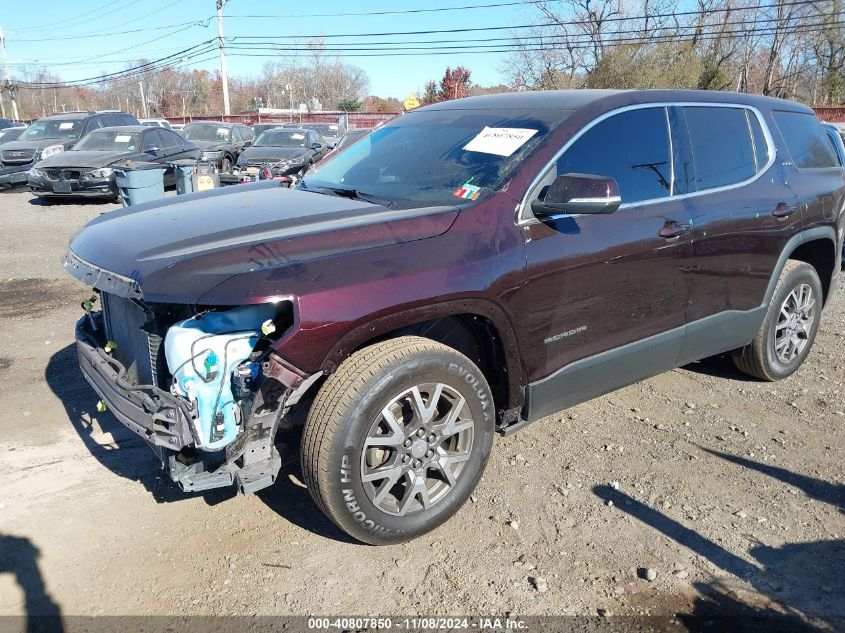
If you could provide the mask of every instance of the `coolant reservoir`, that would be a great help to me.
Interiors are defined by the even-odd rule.
[[[232,374],[236,367],[248,357],[261,337],[261,324],[274,317],[276,310],[273,304],[252,305],[221,312],[211,312],[178,322],[169,328],[165,338],[165,351],[168,367],[174,378],[175,392],[197,402],[198,418],[196,422],[196,433],[199,438],[198,448],[209,451],[222,449],[236,438],[238,431],[231,385]]]

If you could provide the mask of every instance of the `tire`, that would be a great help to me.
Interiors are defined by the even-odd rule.
[[[363,348],[346,359],[321,387],[308,414],[302,438],[301,461],[305,482],[318,507],[341,529],[359,541],[375,545],[399,543],[421,535],[439,526],[454,514],[468,498],[481,476],[491,451],[494,432],[495,410],[490,388],[480,370],[469,359],[449,347],[421,337],[404,336]],[[391,476],[370,473],[375,466]],[[414,433],[419,426],[426,426],[422,435]],[[389,423],[387,411],[396,424]]]
[[[796,260],[788,260],[780,275],[764,321],[753,341],[748,345],[733,352],[732,357],[737,368],[744,373],[765,381],[774,381],[788,377],[800,367],[809,353],[817,333],[821,315],[823,293],[818,274],[813,266]],[[800,318],[800,314],[806,314],[812,321]],[[794,338],[789,334],[794,331]]]
[[[232,173],[232,160],[227,156],[222,159],[220,169],[221,173],[225,173],[230,174]]]

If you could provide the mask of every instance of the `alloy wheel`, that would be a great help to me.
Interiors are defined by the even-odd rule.
[[[789,364],[803,353],[808,344],[811,330],[816,317],[816,302],[812,288],[807,284],[802,284],[791,291],[781,306],[775,330],[774,348],[778,361],[785,365]]]
[[[471,455],[475,426],[470,409],[464,397],[454,389],[444,383],[430,383],[415,386],[395,396],[372,424],[364,442],[361,458],[361,473],[364,489],[371,502],[381,510],[392,515],[403,516],[429,509],[443,499],[455,485]]]

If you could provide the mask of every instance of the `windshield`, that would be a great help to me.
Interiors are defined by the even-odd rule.
[[[339,126],[336,124],[308,124],[307,128],[315,131],[324,136],[335,137],[339,136]]]
[[[330,160],[315,166],[302,183],[304,189],[335,188],[350,189],[395,201],[394,209],[459,204],[479,199],[502,185],[522,161],[526,159],[571,112],[566,110],[540,110],[529,112],[519,109],[475,110],[456,110],[415,111],[397,118],[338,153]]]
[[[190,140],[199,141],[205,141],[228,142],[230,137],[230,128],[219,126],[213,123],[191,123],[186,126],[183,131],[186,138]]]
[[[40,120],[33,123],[21,134],[20,140],[33,140],[50,138],[73,139],[78,137],[81,131],[83,124],[83,120],[79,119],[75,120],[68,120],[52,119],[50,120]]]
[[[307,139],[306,134],[302,132],[280,129],[273,129],[265,132],[260,135],[254,144],[255,146],[264,147],[305,148]]]
[[[83,151],[112,151],[127,152],[138,151],[141,146],[141,133],[124,132],[117,130],[102,130],[100,131],[95,131],[85,136],[74,148],[74,150]]]

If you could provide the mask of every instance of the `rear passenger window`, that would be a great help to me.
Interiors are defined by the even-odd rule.
[[[641,108],[614,115],[590,128],[562,155],[557,164],[557,174],[576,173],[599,175],[614,178],[617,182],[623,203],[631,203],[670,196],[671,172],[667,115],[664,108]]]
[[[815,116],[808,113],[781,111],[774,111],[773,116],[786,144],[794,164],[799,168],[825,168],[837,166],[837,161],[829,141]]]
[[[700,191],[735,184],[753,177],[757,172],[754,148],[745,108],[685,106],[683,109],[689,134],[693,155],[696,190]]]

